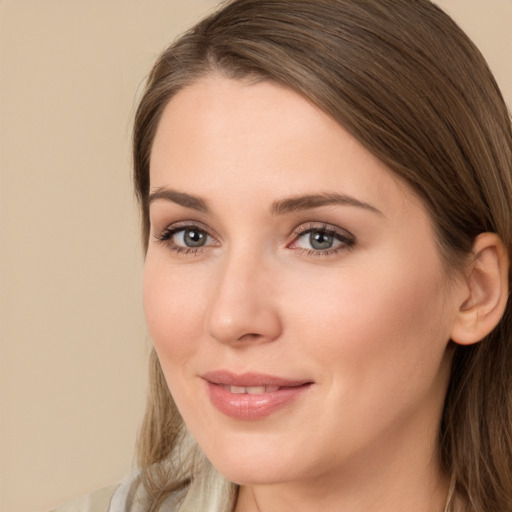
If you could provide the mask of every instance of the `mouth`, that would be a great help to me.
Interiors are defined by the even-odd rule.
[[[276,386],[246,386],[248,387],[241,386],[237,386],[221,385],[222,388],[234,394],[262,394],[269,393],[277,391],[282,388]]]
[[[301,396],[315,383],[310,380],[295,380],[265,374],[247,373],[239,375],[228,371],[221,370],[207,373],[201,376],[206,385],[210,401],[221,413],[232,418],[248,421],[262,419],[282,408],[291,404]]]

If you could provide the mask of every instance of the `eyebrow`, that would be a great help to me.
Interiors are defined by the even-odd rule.
[[[361,201],[349,195],[334,193],[321,193],[312,195],[305,195],[287,198],[274,202],[271,208],[272,215],[280,215],[288,213],[313,209],[325,206],[338,205],[358,207],[383,216],[383,213],[375,207],[367,203]]]
[[[172,189],[162,187],[157,189],[148,196],[148,205],[159,199],[164,199],[175,203],[184,207],[196,210],[205,213],[209,213],[210,211],[207,203],[204,199],[185,193],[176,191]]]
[[[358,207],[383,216],[382,212],[373,206],[348,195],[328,192],[317,194],[295,196],[278,200],[272,203],[270,210],[272,215],[281,215],[301,211],[305,211],[325,206],[338,205]],[[184,207],[196,210],[205,213],[210,213],[210,209],[207,201],[199,197],[167,188],[163,187],[157,189],[148,196],[148,204],[160,199],[168,200]]]

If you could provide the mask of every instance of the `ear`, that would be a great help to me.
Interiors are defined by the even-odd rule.
[[[462,345],[468,345],[476,343],[490,333],[499,322],[505,310],[508,297],[508,270],[509,264],[506,250],[499,236],[493,233],[482,233],[475,240],[472,253],[472,258],[468,265],[464,278],[465,290],[464,295],[457,312],[455,321],[452,327],[451,338],[455,343]]]

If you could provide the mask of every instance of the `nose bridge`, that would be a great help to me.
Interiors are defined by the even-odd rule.
[[[272,341],[279,336],[281,329],[281,324],[277,307],[275,303],[271,288],[272,277],[270,267],[265,263],[263,255],[253,251],[230,251],[219,266],[219,270],[210,300],[206,329],[210,336],[223,343],[239,343],[243,341],[262,342]]]

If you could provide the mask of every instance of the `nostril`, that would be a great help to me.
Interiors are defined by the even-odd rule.
[[[249,340],[258,338],[263,337],[261,334],[255,333],[248,333],[243,335],[238,339],[241,341],[243,341],[245,339]]]
[[[243,295],[239,286],[233,286],[233,275],[223,281],[223,285],[212,299],[205,317],[205,330],[214,339],[221,343],[239,345],[243,342],[248,343],[263,343],[275,340],[281,333],[281,322],[279,310],[267,296],[254,290],[247,291],[246,287]]]

